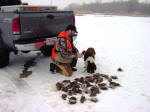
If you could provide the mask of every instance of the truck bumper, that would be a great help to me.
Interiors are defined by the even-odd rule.
[[[21,51],[36,51],[41,50],[39,49],[45,45],[50,46],[54,45],[57,39],[57,37],[52,37],[54,38],[47,38],[43,41],[34,43],[26,44],[15,44],[15,46],[16,50]]]
[[[21,51],[36,51],[41,49],[39,48],[43,46],[39,46],[38,43],[32,43],[30,44],[15,44],[16,50]]]

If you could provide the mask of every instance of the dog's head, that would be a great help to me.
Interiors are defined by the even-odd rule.
[[[91,57],[95,58],[96,53],[94,48],[91,47],[87,49],[84,53],[84,62],[89,56],[93,56]]]

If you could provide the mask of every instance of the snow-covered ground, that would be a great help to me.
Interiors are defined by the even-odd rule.
[[[65,79],[73,79],[77,77],[86,76],[90,74],[84,72],[83,66],[83,59],[79,59],[77,66],[78,71],[73,73],[72,77],[66,77],[59,74],[51,74],[49,71],[49,62],[50,58],[41,56],[36,59],[37,64],[29,69],[33,71],[33,74],[26,78],[19,78],[19,75],[22,71],[25,61],[30,59],[36,56],[36,52],[32,52],[28,54],[24,54],[20,53],[16,57],[12,52],[9,66],[3,69],[0,69],[0,112],[150,112],[150,87],[149,89],[150,82],[150,43],[150,18],[146,17],[138,17],[116,16],[92,15],[86,15],[82,16],[76,16],[76,23],[79,33],[78,37],[76,41],[76,45],[79,49],[81,51],[90,47],[94,47],[96,51],[96,63],[98,68],[96,72],[100,73],[104,73],[110,75],[115,75],[119,77],[118,81],[122,86],[116,89],[112,90],[105,91],[98,95],[99,101],[98,103],[93,103],[87,100],[84,104],[78,103],[74,105],[70,105],[65,101],[62,100],[60,96],[62,92],[58,92],[55,87],[56,82],[61,81]],[[117,70],[120,66],[123,70],[123,72],[118,72]]]

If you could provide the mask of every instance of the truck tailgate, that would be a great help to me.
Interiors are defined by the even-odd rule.
[[[73,24],[74,19],[74,15],[72,11],[50,11],[48,12],[21,12],[20,15],[21,32],[21,36],[20,39],[28,39],[39,38],[44,38],[56,36],[69,24]]]

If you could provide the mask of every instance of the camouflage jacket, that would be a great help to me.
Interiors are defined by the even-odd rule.
[[[67,39],[66,39],[62,37],[58,39],[57,49],[55,50],[59,49],[58,50],[60,53],[62,57],[69,59],[75,58],[77,54],[78,50],[71,41],[72,48],[72,52],[68,51],[68,43]]]
[[[71,59],[76,57],[78,50],[74,45],[72,41],[71,43],[72,47],[72,51],[70,51],[72,52],[68,51],[68,43],[67,39],[66,39],[62,37],[60,38],[58,38],[58,42],[57,45],[56,50],[60,52],[61,56],[64,58]]]

